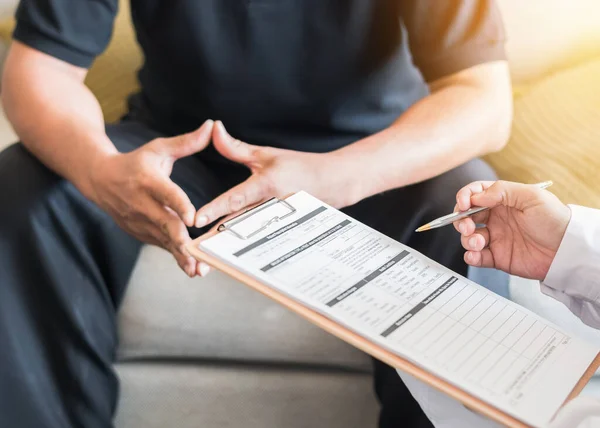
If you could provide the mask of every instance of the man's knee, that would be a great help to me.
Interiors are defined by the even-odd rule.
[[[53,188],[59,185],[62,180],[26,150],[22,143],[16,143],[0,153],[0,228],[9,227],[13,228],[30,217],[32,211],[43,204],[50,194]]]

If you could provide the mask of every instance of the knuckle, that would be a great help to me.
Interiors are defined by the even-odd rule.
[[[258,159],[262,159],[264,156],[265,152],[264,148],[257,146],[249,146],[248,149],[249,155],[254,158]]]
[[[172,208],[170,209],[174,209],[178,206],[174,202],[177,198],[173,198],[168,191],[158,184],[153,186],[152,195],[159,203],[165,207]]]
[[[172,208],[184,211],[188,209],[188,205],[191,204],[186,194],[182,191],[177,190],[173,192],[168,195],[166,195],[166,199],[168,199],[170,203],[169,204]]]
[[[173,234],[170,238],[173,245],[175,247],[179,250],[180,249],[185,246],[186,240],[184,234],[185,233],[175,233],[177,234]]]
[[[143,176],[150,176],[156,164],[156,154],[147,150],[139,153],[134,163],[133,170],[138,177]]]
[[[168,207],[172,209],[173,212],[179,216],[185,215],[187,213],[188,209],[186,204],[182,201],[176,198],[173,198],[172,200],[165,203]]]
[[[161,230],[164,235],[168,235],[169,233],[169,222],[165,220],[161,222],[160,227]]]
[[[278,180],[271,174],[265,173],[262,177],[262,184],[260,187],[261,196],[279,195]]]
[[[228,205],[230,210],[233,211],[237,211],[241,209],[245,206],[246,200],[246,196],[242,193],[237,192],[232,194],[231,194],[228,199]]]
[[[147,188],[151,186],[151,175],[147,172],[145,167],[139,166],[135,172],[129,177],[131,177],[130,181],[130,185],[138,186],[142,188]]]
[[[166,236],[165,238],[164,236],[160,238],[159,241],[162,247],[172,253],[173,253],[173,251],[172,246],[170,241]]]
[[[148,152],[156,154],[160,153],[160,152],[163,147],[165,143],[166,139],[162,137],[158,137],[146,144],[146,145],[142,146],[142,150],[141,150],[144,155],[148,155],[149,153]]]
[[[146,243],[152,245],[163,248],[163,246],[159,239],[157,239],[154,235],[150,234],[144,234],[142,239],[141,240]]]
[[[160,144],[160,140],[158,139],[150,142],[142,146],[134,152],[133,152],[137,158],[138,164],[142,165],[146,163],[152,159],[157,153],[158,148]]]
[[[138,179],[138,183],[139,187],[145,190],[148,190],[154,188],[153,183],[151,179],[146,175],[140,175]]]
[[[185,244],[183,240],[178,240],[174,245],[178,252],[182,254],[182,255],[186,255],[187,252]]]
[[[129,205],[124,205],[119,211],[119,215],[122,220],[127,223],[133,220],[135,216],[135,212],[133,208]]]

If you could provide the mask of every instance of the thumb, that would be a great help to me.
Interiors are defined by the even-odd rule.
[[[221,121],[217,121],[214,126],[212,135],[213,139],[213,144],[216,150],[223,156],[228,159],[241,164],[248,165],[256,160],[257,147],[234,138],[227,132],[222,122]]]
[[[209,118],[201,127],[194,131],[189,133],[170,138],[163,139],[161,143],[163,144],[162,150],[174,158],[178,159],[192,155],[205,149],[210,142],[214,122]]]
[[[542,197],[542,190],[534,185],[525,184],[505,181],[497,181],[483,192],[471,195],[471,202],[473,206],[479,206],[492,208],[500,205],[521,210],[523,210],[539,202]]]

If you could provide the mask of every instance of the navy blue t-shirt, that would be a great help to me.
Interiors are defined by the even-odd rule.
[[[504,34],[498,10],[493,0],[131,0],[131,11],[138,39],[146,58],[139,75],[141,93],[133,98],[131,108],[155,129],[173,135],[192,130],[208,118],[221,120],[233,135],[250,143],[317,152],[333,150],[387,127],[413,103],[428,93],[425,83],[481,63],[504,59]],[[119,0],[22,0],[17,12],[17,26],[13,37],[23,43],[74,65],[88,68],[109,42]]]

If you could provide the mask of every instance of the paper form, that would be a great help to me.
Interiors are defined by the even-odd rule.
[[[570,336],[546,320],[466,279],[409,248],[373,230],[301,191],[287,199],[298,211],[283,221],[272,225],[251,239],[243,240],[228,232],[220,233],[200,243],[201,248],[346,327],[520,420],[532,426],[543,426],[549,422],[600,350],[595,346]],[[244,228],[261,227],[249,217]]]

